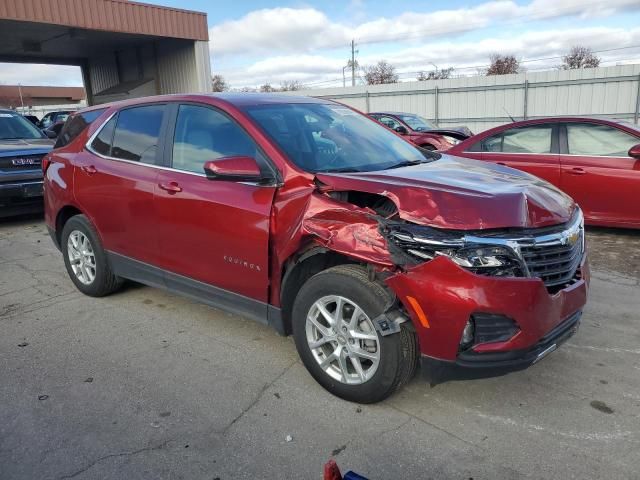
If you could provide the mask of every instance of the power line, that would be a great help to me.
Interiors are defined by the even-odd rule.
[[[558,55],[560,56],[542,57],[538,58],[521,60],[519,63],[530,63],[540,61],[559,59],[561,59],[566,55]],[[640,45],[630,45],[632,46],[619,47],[607,49],[596,50],[592,53],[603,53],[629,49],[640,48]],[[488,64],[479,65],[463,67],[454,67],[454,71],[477,69],[490,67],[489,63]],[[304,84],[307,86],[318,85],[343,81],[340,79],[333,79],[329,80],[326,80],[308,83]],[[419,70],[421,71],[407,72],[401,72],[397,74],[400,76],[415,75],[425,70]],[[618,61],[630,60],[628,59],[622,59]]]

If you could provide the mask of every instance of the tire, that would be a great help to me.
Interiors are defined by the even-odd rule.
[[[122,280],[114,275],[99,237],[94,227],[85,215],[77,215],[70,218],[65,224],[62,230],[61,241],[61,247],[66,268],[70,278],[77,288],[86,295],[94,297],[100,297],[108,295],[119,289],[122,284]],[[73,247],[74,242],[81,247]]]
[[[372,320],[381,314],[393,299],[389,292],[379,283],[370,281],[365,268],[355,265],[340,265],[321,272],[313,276],[302,286],[295,300],[292,312],[293,334],[298,352],[306,368],[316,381],[332,394],[349,401],[360,403],[374,403],[387,398],[413,377],[417,363],[417,348],[415,336],[410,322],[402,323],[400,333],[382,336],[373,327]],[[342,364],[338,359],[337,350],[347,356]],[[335,320],[338,316],[350,321],[350,326]],[[342,302],[341,314],[337,315],[339,298]],[[356,320],[352,321],[357,307],[364,313],[358,312]],[[372,357],[377,356],[377,360],[359,357],[364,354]],[[327,314],[333,318],[333,323],[327,320]],[[322,335],[319,322],[327,335]],[[312,348],[310,342],[321,344]],[[360,369],[356,369],[356,363],[360,363]]]

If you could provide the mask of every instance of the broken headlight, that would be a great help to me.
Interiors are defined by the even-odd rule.
[[[458,265],[478,274],[494,276],[525,276],[521,261],[508,244],[499,244],[499,240],[489,238],[480,238],[466,235],[461,232],[448,232],[423,226],[402,224],[386,227],[383,231],[390,245],[390,252],[407,264],[416,264],[431,260],[439,256],[447,256]]]

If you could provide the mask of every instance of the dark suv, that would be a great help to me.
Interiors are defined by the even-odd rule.
[[[429,380],[435,383],[454,376],[475,376],[523,368],[542,359],[576,331],[586,299],[589,279],[581,211],[569,197],[545,182],[517,170],[421,150],[373,120],[345,106],[325,100],[280,95],[226,94],[152,97],[85,110],[79,114],[99,116],[90,126],[60,135],[67,141],[44,159],[46,219],[53,241],[60,247],[69,276],[81,292],[99,297],[117,291],[124,278],[164,288],[269,325],[282,334],[293,334],[298,352],[311,375],[330,392],[354,402],[374,402],[385,398],[411,378],[419,359]]]
[[[51,150],[53,142],[49,139],[28,120],[22,116],[10,110],[0,110],[0,217],[6,217],[21,214],[41,212],[43,207],[42,196],[42,179],[41,160],[43,156]]]

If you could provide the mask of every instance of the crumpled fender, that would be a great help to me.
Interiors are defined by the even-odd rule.
[[[307,210],[302,222],[303,233],[312,237],[314,242],[331,250],[354,258],[381,265],[394,266],[385,241],[378,229],[378,221],[375,217],[376,213],[367,208],[360,208],[334,200],[328,196],[312,193]]]
[[[394,267],[386,242],[378,229],[378,218],[373,210],[360,207],[334,199],[318,190],[317,185],[301,184],[289,190],[277,192],[270,223],[272,241],[271,245],[270,266],[272,272],[282,272],[286,262],[295,254],[316,246],[323,247],[354,259],[369,263],[381,269]],[[280,274],[271,275],[272,281],[270,295],[270,303],[280,307]]]

